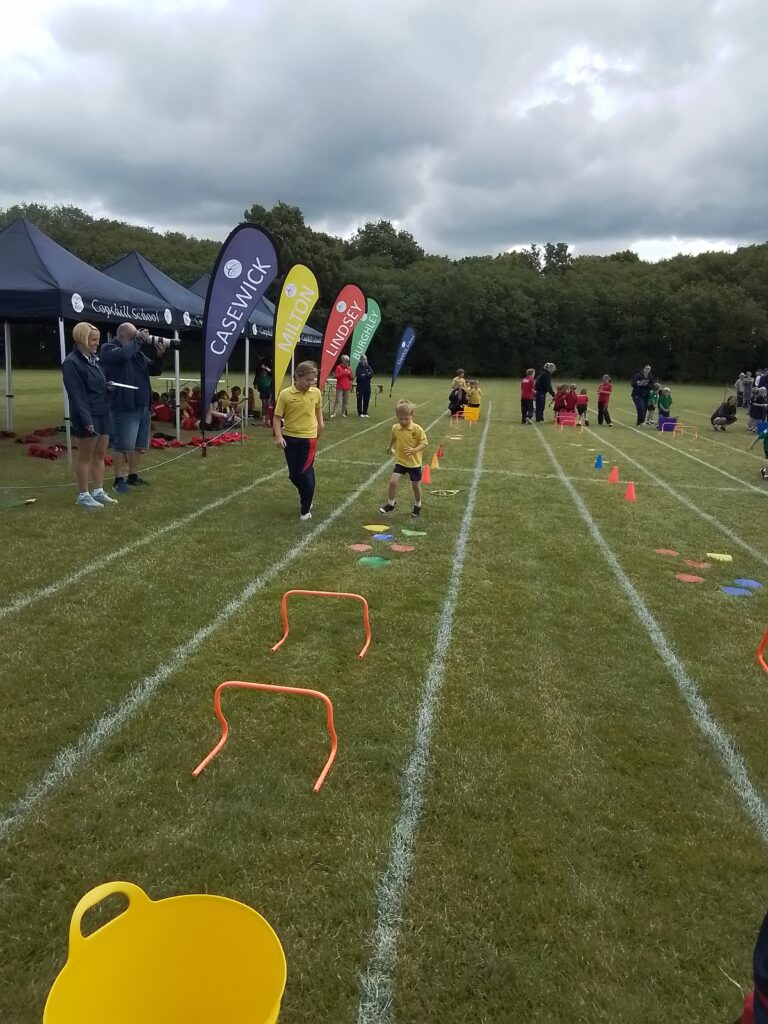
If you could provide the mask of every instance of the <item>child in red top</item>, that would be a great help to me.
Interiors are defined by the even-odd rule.
[[[612,389],[612,384],[610,376],[606,374],[602,376],[602,380],[598,388],[598,424],[601,425],[604,423],[609,426],[612,426],[611,418],[608,410],[608,406]]]
[[[567,385],[558,385],[552,403],[556,422],[560,413],[566,411],[566,403]]]
[[[578,402],[578,398],[575,384],[568,385],[568,390],[565,392],[564,401],[566,411],[575,413]]]
[[[522,425],[533,423],[535,392],[535,369],[527,369],[524,377],[521,382],[521,403]]]
[[[578,426],[589,426],[589,423],[587,419],[588,403],[588,394],[586,389],[583,387],[577,396],[576,407],[576,411],[578,415]]]
[[[156,403],[155,401],[151,408],[152,418],[160,422],[172,423],[174,420],[174,414],[169,402],[169,396],[165,392]]]

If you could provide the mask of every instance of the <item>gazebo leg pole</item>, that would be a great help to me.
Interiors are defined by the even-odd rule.
[[[62,383],[64,399],[64,415],[68,458],[71,463],[72,457],[71,429],[70,416],[70,410],[68,398],[66,391]],[[60,360],[62,365],[66,356],[66,349],[64,327],[64,320],[59,317],[58,324],[60,355]]]
[[[180,413],[180,361],[179,350],[177,346],[174,350],[175,397],[174,401],[175,411],[176,437],[180,441],[181,426]],[[179,337],[177,329],[174,333],[174,340],[178,343]]]
[[[13,402],[12,369],[11,332],[9,321],[5,321],[4,326],[5,373],[6,391],[6,431],[13,431]]]

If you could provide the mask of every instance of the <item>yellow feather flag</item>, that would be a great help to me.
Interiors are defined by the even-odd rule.
[[[319,297],[318,283],[314,274],[307,266],[300,264],[294,264],[290,268],[285,278],[275,314],[274,384],[275,394],[279,393],[293,353],[310,314]]]

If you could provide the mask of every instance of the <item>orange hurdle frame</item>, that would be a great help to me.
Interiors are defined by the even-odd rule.
[[[765,632],[757,651],[757,658],[758,662],[766,673],[768,673],[768,666],[763,656],[765,650],[768,645],[768,628]]]
[[[366,641],[357,658],[362,659],[371,645],[371,632],[369,616],[369,607],[365,598],[358,594],[337,592],[328,592],[298,589],[289,591],[284,594],[281,603],[281,613],[284,631],[284,636],[270,649],[273,654],[287,639],[289,632],[289,626],[287,614],[287,601],[289,596],[294,595],[317,596],[323,597],[353,599],[361,602],[363,609],[363,615],[366,634]]]
[[[313,787],[313,792],[317,793],[323,784],[335,759],[337,751],[337,736],[334,726],[332,701],[323,693],[316,690],[240,681],[225,681],[216,688],[214,699],[214,710],[223,730],[219,741],[193,772],[193,777],[197,778],[218,754],[227,742],[229,734],[229,724],[221,709],[221,694],[224,689],[235,688],[252,689],[269,692],[308,696],[319,699],[325,704],[327,713],[327,727],[331,742],[331,750],[324,766]]]

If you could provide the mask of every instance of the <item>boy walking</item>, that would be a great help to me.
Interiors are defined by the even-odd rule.
[[[291,482],[298,489],[300,500],[300,521],[310,520],[315,486],[314,462],[318,437],[322,434],[324,427],[321,393],[315,385],[317,380],[317,367],[312,361],[304,361],[295,368],[295,384],[281,391],[278,397],[274,413],[274,433],[277,446],[283,449]]]
[[[406,399],[397,402],[396,411],[397,422],[393,425],[387,451],[395,456],[395,462],[389,482],[387,502],[378,509],[383,516],[395,511],[397,490],[403,476],[408,475],[411,481],[414,497],[414,504],[411,514],[415,519],[421,514],[422,496],[421,482],[422,474],[422,454],[428,443],[427,437],[423,428],[414,422],[415,405]]]

